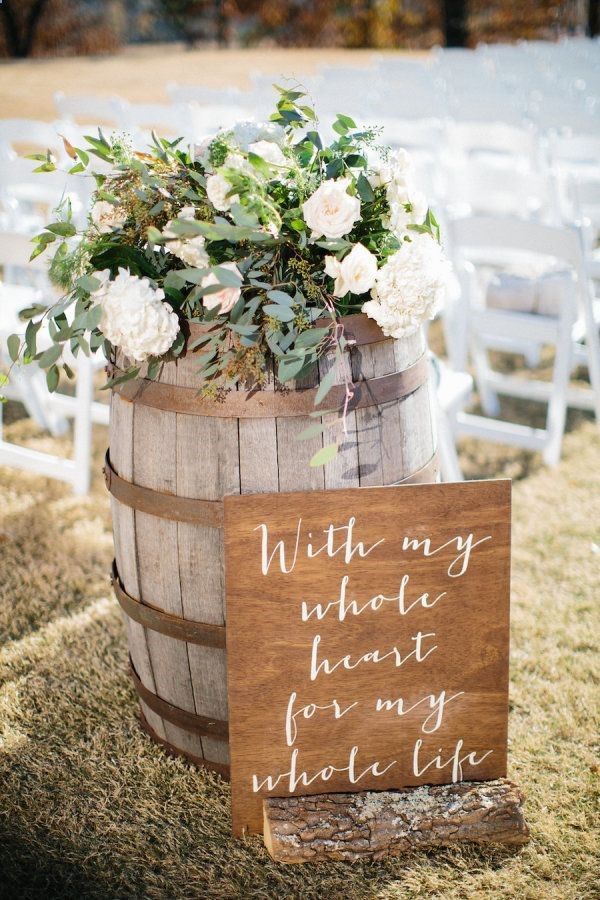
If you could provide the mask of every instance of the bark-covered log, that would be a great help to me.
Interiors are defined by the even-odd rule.
[[[412,850],[451,845],[458,842],[494,843],[520,845],[528,842],[529,832],[522,810],[523,794],[513,782],[504,779],[487,782],[466,782],[449,785],[420,787],[394,791],[329,794],[302,797],[268,798],[264,800],[264,841],[271,855],[279,862],[298,863],[306,861],[376,859],[400,855]]]

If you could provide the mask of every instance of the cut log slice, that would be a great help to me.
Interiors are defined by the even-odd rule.
[[[297,863],[331,860],[357,861],[363,859],[377,860],[401,855],[416,850],[447,846],[461,842],[513,845],[522,845],[528,841],[529,833],[522,807],[524,796],[516,784],[504,779],[487,782],[466,782],[449,785],[427,786],[394,791],[347,793],[265,799],[263,803],[264,819],[264,841],[272,857],[278,862]]]

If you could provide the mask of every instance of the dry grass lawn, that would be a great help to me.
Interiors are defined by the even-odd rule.
[[[372,51],[332,49],[266,49],[228,50],[208,49],[188,50],[177,44],[126,47],[119,54],[87,58],[42,59],[19,62],[0,61],[0,117],[24,117],[52,120],[55,116],[52,100],[55,91],[105,96],[120,95],[133,102],[168,102],[165,84],[175,81],[184,84],[200,84],[217,87],[226,84],[246,88],[250,86],[249,75],[253,70],[273,75],[275,81],[282,75],[299,78],[314,73],[318,65],[339,63],[360,66],[368,64],[373,56]]]
[[[191,898],[286,898],[348,900],[355,898],[497,898],[582,900],[598,896],[598,847],[594,821],[599,770],[594,744],[598,734],[597,592],[600,554],[593,544],[600,492],[599,439],[592,424],[576,417],[565,443],[564,461],[556,472],[541,468],[530,454],[468,443],[463,447],[463,463],[471,475],[486,474],[488,469],[524,477],[515,482],[510,773],[525,789],[532,842],[520,852],[463,847],[377,864],[284,867],[271,862],[258,838],[241,842],[230,838],[228,788],[224,781],[167,757],[137,728],[135,695],[126,672],[127,647],[116,602],[110,596],[107,575],[111,552],[109,505],[99,472],[107,432],[97,429],[94,492],[86,499],[75,499],[64,485],[0,468],[0,634],[5,635],[0,651],[0,898],[84,900],[91,898]],[[10,436],[36,447],[62,443],[37,434],[29,421],[16,419],[6,428]]]

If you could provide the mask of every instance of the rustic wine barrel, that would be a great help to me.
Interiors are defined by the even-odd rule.
[[[198,396],[198,366],[193,352],[165,364],[156,383],[140,377],[112,388],[110,446],[104,470],[112,504],[115,551],[113,585],[127,624],[132,676],[140,698],[142,726],[168,749],[227,776],[228,771],[225,603],[223,563],[222,499],[225,494],[308,490],[433,481],[437,475],[424,338],[421,332],[398,341],[386,338],[374,322],[359,314],[343,319],[347,336],[354,341],[347,356],[357,388],[347,416],[347,433],[337,458],[324,467],[310,468],[309,460],[329,436],[296,441],[296,435],[316,420],[309,418],[318,381],[332,365],[332,358],[323,357],[314,378],[281,390],[270,381],[263,390],[229,392],[221,402]],[[332,409],[332,393],[344,394],[341,383],[324,401],[323,408]],[[127,361],[116,359],[117,368]]]

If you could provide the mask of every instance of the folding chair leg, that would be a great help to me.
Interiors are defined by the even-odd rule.
[[[572,344],[571,335],[575,313],[571,304],[565,304],[560,320],[553,373],[553,389],[548,405],[546,425],[547,441],[542,454],[545,463],[551,466],[557,466],[560,461],[562,441],[564,433],[567,407],[567,398],[571,368],[572,352]]]
[[[18,392],[18,398],[23,404],[28,414],[40,428],[47,431],[50,430],[48,416],[35,382],[35,374],[40,374],[30,371],[28,368],[15,366],[11,374],[11,378]]]
[[[79,495],[85,494],[89,491],[90,483],[93,387],[93,367],[91,361],[85,357],[78,359],[77,370],[76,397],[76,414],[74,420],[74,453],[75,471],[73,481],[74,492]]]
[[[494,417],[500,415],[500,405],[497,394],[488,386],[488,374],[491,370],[488,358],[488,353],[483,344],[476,336],[472,334],[470,342],[471,352],[475,369],[475,379],[483,410],[487,416]]]
[[[458,459],[455,443],[455,437],[453,429],[448,416],[445,412],[438,407],[436,413],[437,437],[437,444],[442,480],[445,482],[456,482],[464,480]]]
[[[594,408],[596,420],[596,424],[600,429],[600,342],[599,331],[600,325],[595,318],[593,306],[593,294],[591,286],[584,301],[584,314],[586,330],[585,341],[587,351],[590,380],[594,398]]]

